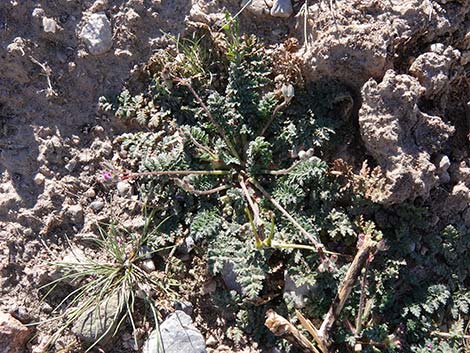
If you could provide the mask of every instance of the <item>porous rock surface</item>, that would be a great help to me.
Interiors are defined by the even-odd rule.
[[[440,50],[439,45],[435,50],[421,54],[411,65],[409,71],[411,75],[417,78],[420,83],[425,89],[424,97],[431,99],[441,95],[447,95],[448,92],[452,66],[457,62],[461,55],[459,51],[449,47],[444,50]]]
[[[412,0],[338,0],[333,3],[333,7],[329,8],[326,1],[319,1],[309,6],[307,23],[308,43],[298,55],[305,59],[305,71],[311,81],[326,76],[338,78],[359,89],[369,78],[381,79],[387,70],[393,67],[396,59],[401,56],[404,48],[412,47],[418,39],[429,42],[442,35],[456,31],[470,11],[470,2],[466,0],[444,9],[434,1]],[[304,42],[304,14],[300,11],[297,15],[297,32],[300,39]]]
[[[432,116],[421,111],[418,106],[418,100],[426,91],[415,78],[389,70],[385,75],[381,83],[377,83],[374,79],[370,79],[363,87],[361,92],[363,101],[359,114],[360,133],[366,148],[379,163],[386,175],[391,193],[382,201],[387,204],[393,204],[421,196],[426,197],[439,180],[436,167],[431,161],[431,154],[440,150],[449,137],[453,134],[455,128],[445,123],[439,116]]]

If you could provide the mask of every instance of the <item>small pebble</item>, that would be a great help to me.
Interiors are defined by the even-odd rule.
[[[34,177],[34,181],[37,185],[41,185],[43,184],[45,180],[45,176],[41,173],[37,173]]]
[[[94,198],[96,195],[96,193],[93,188],[89,188],[84,194],[86,197],[90,198]]]
[[[150,273],[156,270],[155,264],[154,264],[153,260],[150,259],[142,261],[141,265],[142,269],[149,273]]]
[[[276,17],[285,18],[289,17],[293,14],[293,10],[291,0],[274,0],[274,2],[270,12],[271,16]]]
[[[126,196],[130,195],[132,188],[130,184],[128,182],[124,181],[121,181],[116,184],[117,189],[118,193],[122,196]]]
[[[113,36],[111,23],[104,12],[98,12],[90,15],[85,18],[85,22],[79,34],[79,38],[84,41],[91,55],[100,55],[105,53],[111,49],[113,42]]]
[[[450,166],[450,160],[448,156],[444,155],[443,154],[440,158],[438,163],[439,167],[440,170],[447,171]]]
[[[98,125],[97,125],[93,128],[93,132],[98,133],[102,133],[104,132],[104,128],[102,126]]]
[[[42,8],[38,7],[34,9],[33,9],[32,13],[32,17],[39,18],[43,17],[45,14],[44,10]]]
[[[218,341],[213,335],[209,335],[209,336],[206,340],[206,345],[210,347],[214,347],[218,345],[219,342]]]
[[[444,52],[445,48],[444,44],[440,43],[433,43],[435,44],[431,44],[430,49],[433,52],[438,54],[442,54]]]
[[[60,29],[59,25],[57,23],[53,18],[43,17],[42,19],[42,23],[44,32],[49,33],[56,33],[57,30]]]
[[[69,205],[67,208],[67,213],[71,221],[75,223],[82,223],[83,219],[83,210],[81,206],[79,205]]]
[[[97,212],[101,211],[104,207],[104,202],[100,200],[96,200],[91,203],[90,203],[89,207],[94,211]]]
[[[75,159],[71,159],[65,166],[66,169],[70,172],[71,172],[76,169],[77,164],[77,160],[74,158]]]

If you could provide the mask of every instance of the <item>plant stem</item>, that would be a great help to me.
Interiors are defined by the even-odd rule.
[[[362,330],[362,323],[364,310],[366,299],[367,274],[369,266],[369,260],[366,260],[365,269],[361,282],[361,289],[359,306],[356,321],[356,336],[359,338]]]
[[[269,200],[288,220],[308,239],[314,244],[316,251],[320,253],[324,253],[324,245],[319,242],[306,230],[278,203],[257,181],[250,177],[249,181]]]
[[[339,316],[346,302],[355,283],[361,272],[362,268],[368,259],[369,255],[377,244],[371,240],[370,235],[366,235],[365,239],[355,256],[353,261],[349,267],[347,272],[342,282],[339,287],[337,295],[330,307],[328,312],[324,319],[320,329],[318,333],[324,344],[328,347],[331,345],[330,335],[330,331],[334,324],[334,323]]]
[[[256,229],[254,231],[255,235],[255,239],[257,247],[262,247],[261,239],[263,231],[263,223],[260,217],[259,211],[259,207],[253,201],[250,195],[246,184],[242,176],[239,176],[239,182],[241,187],[250,207],[253,212],[253,220],[250,219],[250,221]],[[261,237],[259,236],[261,232]]]
[[[180,129],[182,134],[186,134],[190,139],[193,144],[198,148],[202,150],[210,155],[212,159],[217,160],[218,158],[217,154],[211,151],[210,148],[198,142],[194,137],[189,130],[185,131],[181,129]]]
[[[230,174],[230,170],[213,170],[209,171],[199,170],[177,170],[175,171],[155,171],[149,172],[127,173],[123,173],[122,180],[130,179],[147,176],[171,175],[226,175]]]
[[[206,190],[192,190],[188,192],[190,192],[197,195],[208,195],[216,193],[229,189],[232,186],[228,185],[223,185],[212,189]]]
[[[284,243],[272,242],[271,246],[275,248],[288,249],[297,249],[314,251],[318,251],[316,247],[307,245],[299,244],[292,244]],[[346,255],[339,253],[326,250],[323,250],[323,253],[327,254],[340,256],[347,257],[351,257],[350,255]]]
[[[206,105],[188,81],[180,78],[175,78],[176,82],[187,87],[200,105],[203,109],[213,125],[215,126],[221,136],[224,140],[234,157],[238,159],[242,164],[242,160],[238,154],[232,142],[225,133],[225,132],[221,125],[217,123],[217,122]]]
[[[280,109],[285,107],[287,105],[288,101],[285,99],[282,103],[277,105],[274,110],[269,120],[266,124],[261,130],[258,134],[258,136],[263,136],[266,132],[270,125],[271,125]]]
[[[305,353],[310,352],[319,353],[318,349],[310,342],[308,338],[303,335],[293,324],[283,317],[275,312],[273,309],[269,309],[266,313],[267,320],[266,318],[265,324],[271,332],[275,335],[286,339],[295,345],[299,348]]]
[[[206,190],[198,190],[194,188],[194,186],[183,180],[178,178],[172,178],[176,185],[188,192],[197,195],[208,195],[220,192],[221,191],[228,189],[232,186],[229,185],[222,185],[218,187],[212,189]]]
[[[274,170],[262,170],[261,169],[260,174],[277,175],[284,175],[288,174],[298,166],[298,165],[303,162],[301,160],[294,162],[288,169]]]

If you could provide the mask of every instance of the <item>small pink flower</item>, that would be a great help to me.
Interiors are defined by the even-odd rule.
[[[112,174],[109,172],[103,172],[102,174],[102,178],[106,181],[110,180],[111,178],[112,180]]]

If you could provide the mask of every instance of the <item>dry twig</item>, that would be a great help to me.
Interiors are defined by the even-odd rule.
[[[320,353],[316,347],[291,323],[286,319],[280,315],[273,310],[269,309],[266,314],[267,320],[266,318],[265,324],[271,332],[275,335],[286,339],[306,353]]]
[[[38,60],[31,56],[30,55],[30,60],[35,64],[36,64],[41,68],[45,75],[46,76],[48,88],[44,91],[46,91],[46,97],[51,97],[58,96],[57,92],[53,89],[51,79],[52,72],[51,68],[46,64],[48,63],[41,64]]]

